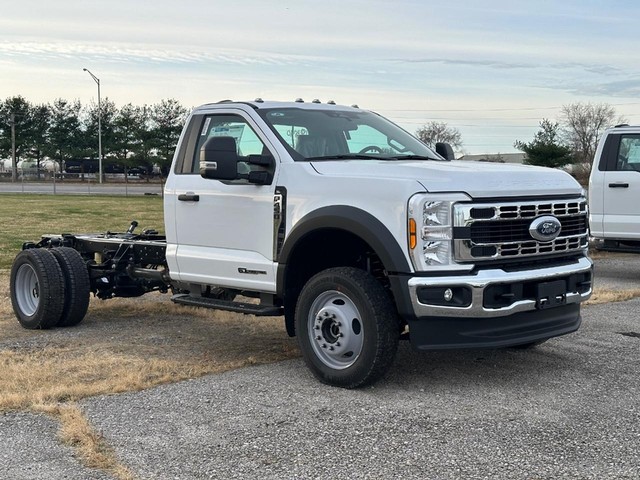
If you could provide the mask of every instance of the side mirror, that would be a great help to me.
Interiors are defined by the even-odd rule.
[[[227,136],[219,136],[209,138],[200,149],[200,175],[204,178],[223,180],[233,180],[238,178],[238,158],[235,138]]]
[[[435,148],[436,152],[446,160],[450,161],[456,159],[452,148],[450,144],[441,142],[437,142]]]

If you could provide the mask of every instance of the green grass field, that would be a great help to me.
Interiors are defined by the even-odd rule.
[[[139,222],[139,231],[150,227],[164,233],[162,198],[154,196],[127,197],[121,196],[80,196],[7,194],[0,196],[0,269],[9,269],[15,256],[20,251],[22,243],[26,241],[38,242],[42,234],[81,233],[103,232],[107,231],[118,232],[126,231],[133,219]]]

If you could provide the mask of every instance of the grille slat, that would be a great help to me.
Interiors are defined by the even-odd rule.
[[[587,201],[582,199],[559,202],[555,201],[510,203],[501,205],[475,204],[457,204],[454,216],[457,227],[468,227],[459,232],[454,239],[456,247],[455,254],[457,261],[473,261],[522,256],[538,256],[566,252],[571,253],[586,247],[588,226],[587,215]],[[533,219],[546,215],[554,216],[561,222],[561,229],[558,237],[550,242],[541,242],[532,238],[529,229]]]

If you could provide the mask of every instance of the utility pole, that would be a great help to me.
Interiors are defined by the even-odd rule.
[[[11,112],[10,119],[11,131],[12,153],[12,182],[17,182],[17,166],[16,157],[15,124],[15,114]]]

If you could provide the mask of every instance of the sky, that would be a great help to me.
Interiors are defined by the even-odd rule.
[[[33,103],[49,103],[60,97],[88,104],[97,101],[97,85],[83,68],[89,69],[101,81],[101,96],[115,102],[117,106],[151,104],[173,97],[188,108],[225,99],[242,100],[328,100],[376,111],[412,132],[429,121],[445,122],[461,131],[464,153],[513,153],[515,140],[531,141],[542,119],[560,120],[562,106],[577,102],[608,103],[629,123],[640,123],[640,64],[638,54],[640,3],[636,0],[434,1],[272,0],[108,0],[24,0],[4,3],[0,17],[0,100],[20,94]]]

